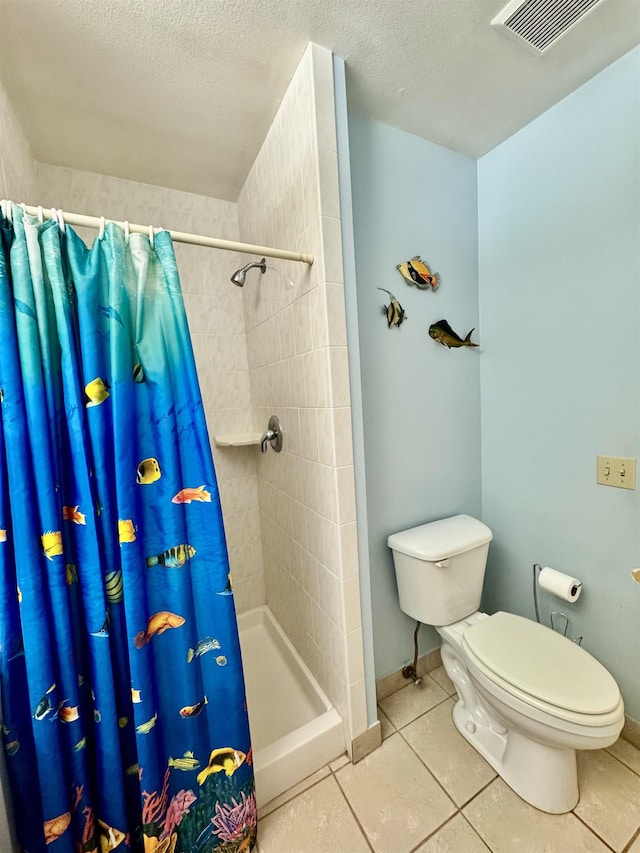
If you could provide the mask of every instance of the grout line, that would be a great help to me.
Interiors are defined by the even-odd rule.
[[[623,848],[622,853],[628,853],[628,852],[635,841],[640,838],[640,826],[633,835],[625,847]]]
[[[368,836],[350,802],[349,799],[341,785],[336,773],[329,767],[331,774],[335,780],[339,790],[345,800],[346,804],[363,836],[365,841],[372,853],[375,853],[375,849],[369,840]]]
[[[313,783],[303,790],[292,796],[276,807],[268,812],[266,815],[258,817],[258,821],[263,820],[281,809],[303,794],[312,789],[328,778],[333,774],[328,765],[325,765],[329,771],[329,774],[324,776]],[[280,795],[278,797],[286,795],[287,790]],[[265,806],[270,804],[266,803]]]
[[[454,800],[451,794],[447,791],[431,769],[429,767],[424,759],[420,756],[406,739],[400,730],[398,733],[405,743],[423,765],[427,771],[444,793],[448,799],[453,805],[457,812],[460,808]]]
[[[452,698],[451,696],[446,696],[437,702],[431,707],[427,710],[422,712],[415,718],[406,723],[399,727],[396,727],[396,731],[400,732],[403,729],[416,722],[424,716],[434,710],[441,705]],[[385,713],[388,718],[388,713],[387,715],[385,711]]]
[[[423,844],[430,839],[439,832],[448,824],[458,815],[461,813],[458,809],[454,814],[449,817],[432,832],[426,836],[413,848],[408,853],[416,853]]]
[[[461,812],[465,808],[494,783],[501,778],[497,772],[491,768],[496,775],[490,781],[485,784],[471,797],[460,807]],[[474,831],[478,832],[477,831],[474,826]]]
[[[488,850],[493,850],[490,848],[488,840],[483,837],[479,831],[471,822],[462,811],[460,813],[463,819]]]
[[[633,773],[638,776],[640,776],[640,772],[635,769],[625,762],[624,759],[618,756],[611,752],[606,748],[605,750],[609,755],[628,769]]]
[[[615,849],[597,832],[583,818],[574,811],[569,814],[573,814],[576,819],[581,823],[599,840],[610,850],[611,850],[615,853]]]

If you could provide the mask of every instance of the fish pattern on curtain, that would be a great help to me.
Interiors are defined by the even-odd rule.
[[[254,846],[257,822],[252,759],[239,642],[218,491],[173,248],[168,232],[157,233],[153,247],[145,235],[132,234],[127,242],[120,227],[110,224],[89,250],[74,230],[28,217],[14,205],[12,223],[3,221],[0,260],[0,679],[3,741],[19,841],[25,853],[88,853],[130,849],[144,853],[244,853]]]

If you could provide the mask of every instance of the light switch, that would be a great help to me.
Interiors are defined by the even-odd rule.
[[[597,458],[597,483],[624,489],[634,490],[636,485],[636,459],[611,456],[599,456]]]

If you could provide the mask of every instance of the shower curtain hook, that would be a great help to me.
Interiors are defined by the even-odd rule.
[[[154,248],[154,233],[153,226],[149,224],[149,240],[151,248]]]
[[[38,221],[39,219],[40,224],[44,224],[44,213],[43,208],[42,206],[38,206],[37,211]]]
[[[62,209],[57,209],[57,218],[59,226],[63,234],[66,234],[66,224],[64,218]]]
[[[56,209],[53,207],[49,210],[51,210],[51,218],[58,226],[59,228],[59,223]]]
[[[22,209],[24,214],[27,215],[26,203],[22,202],[24,203],[20,203],[19,205]]]
[[[124,223],[124,227],[125,245],[128,245],[130,236],[130,229],[129,222],[125,220]]]
[[[100,222],[98,239],[102,240],[104,236],[106,223],[106,219],[103,215],[101,218],[100,216]]]
[[[9,210],[10,202],[4,198],[0,203],[1,207],[2,213],[3,218],[10,221]]]

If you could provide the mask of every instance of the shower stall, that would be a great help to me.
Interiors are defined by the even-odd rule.
[[[116,220],[123,219],[259,245],[280,247],[315,256],[313,264],[250,256],[179,244],[175,247],[220,491],[244,663],[259,804],[268,801],[356,744],[367,732],[356,522],[335,125],[332,57],[330,51],[312,44],[307,47],[237,202],[226,201],[33,161],[29,152],[15,154],[29,164],[29,181],[5,186],[5,195]],[[282,453],[261,453],[259,443],[272,415],[278,415],[283,437]],[[96,239],[96,231],[77,229],[88,242]]]
[[[259,806],[267,802],[313,772],[344,751],[343,721],[267,606],[263,605],[240,614],[238,618],[251,729],[257,795]]]
[[[231,278],[236,285],[241,277],[251,417],[237,427],[246,440],[260,441],[272,415],[278,415],[283,435],[282,453],[256,447],[216,447],[217,458],[242,453],[255,472],[260,533],[259,565],[238,571],[232,566],[247,678],[248,706],[254,732],[258,797],[263,803],[345,751],[367,728],[359,589],[349,381],[343,281],[332,59],[331,52],[312,44],[306,50],[237,202],[239,239],[315,255],[313,265],[266,259],[266,271],[245,267]]]

